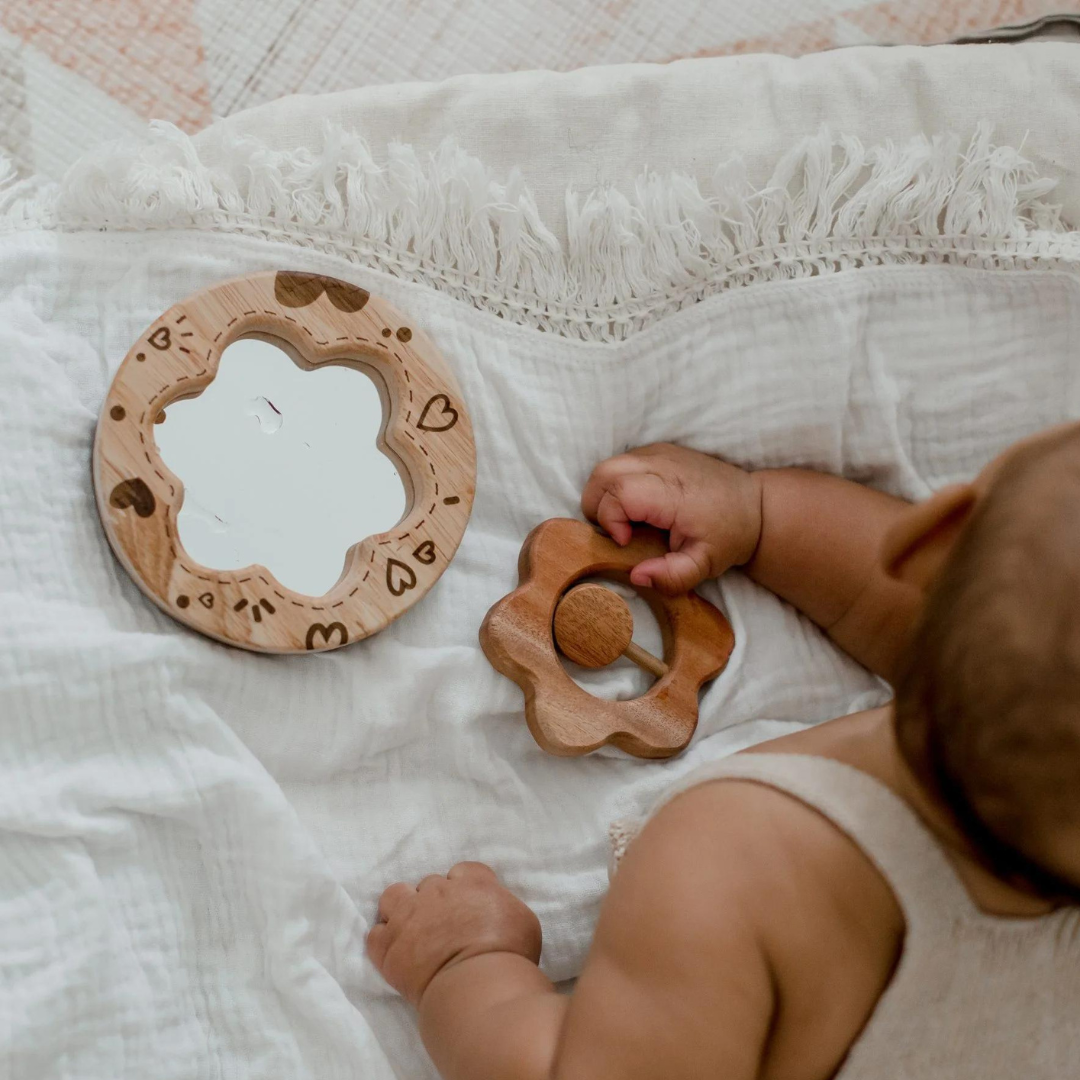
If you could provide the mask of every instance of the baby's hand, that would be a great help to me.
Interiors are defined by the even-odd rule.
[[[418,1005],[427,987],[440,971],[470,958],[487,953],[515,953],[537,964],[541,949],[541,928],[534,913],[500,884],[493,870],[477,862],[464,862],[452,867],[446,876],[434,874],[422,879],[415,888],[402,882],[389,886],[384,892],[379,903],[379,921],[367,935],[368,954],[386,981],[414,1005]]]
[[[669,531],[669,554],[639,562],[630,575],[631,583],[671,594],[684,593],[707,578],[719,576],[731,566],[744,564],[753,557],[761,532],[761,486],[755,475],[702,453],[669,444],[654,444],[608,459],[595,468],[583,492],[582,509],[589,518],[598,522],[621,546],[630,541],[632,522],[644,523]]]

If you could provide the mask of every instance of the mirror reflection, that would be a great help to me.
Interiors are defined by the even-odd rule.
[[[287,588],[319,597],[331,589],[342,572],[346,550],[363,537],[390,529],[406,512],[406,492],[394,463],[375,444],[382,422],[382,403],[373,379],[355,368],[333,365],[307,370],[298,367],[282,349],[263,340],[243,339],[225,349],[216,378],[199,397],[171,404],[153,432],[164,461],[185,485],[185,498],[177,521],[181,541],[192,558],[208,567],[229,570],[257,563],[267,567]]]

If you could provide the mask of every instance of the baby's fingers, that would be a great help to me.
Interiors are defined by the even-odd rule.
[[[641,587],[651,587],[668,595],[676,595],[688,592],[703,581],[709,574],[709,560],[704,544],[694,542],[677,551],[669,552],[663,556],[647,559],[637,565],[630,573],[631,584]]]
[[[595,513],[595,518],[600,525],[620,546],[624,546],[630,541],[632,534],[632,525],[622,504],[618,497],[610,492],[605,492],[601,497]]]
[[[678,492],[660,476],[651,472],[632,472],[610,476],[598,470],[589,481],[582,498],[582,507],[587,516],[597,521],[621,546],[630,541],[632,523],[648,524],[663,529],[671,529],[678,507]]]
[[[391,930],[385,922],[375,923],[368,933],[366,940],[367,953],[377,969],[382,973],[387,953],[391,943]]]

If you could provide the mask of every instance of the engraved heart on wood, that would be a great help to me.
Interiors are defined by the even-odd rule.
[[[365,290],[341,281],[315,274],[282,271],[277,273],[275,280],[275,298],[285,306],[293,308],[304,307],[313,303],[325,292],[331,304],[341,312],[354,313],[360,311],[369,301],[369,293]]]
[[[432,432],[439,432],[448,430],[456,424],[459,418],[457,410],[452,407],[446,394],[440,393],[433,396],[425,405],[417,422],[417,427],[421,430]],[[429,423],[429,416],[437,405],[439,412],[432,416]]]
[[[132,508],[140,518],[147,518],[153,515],[156,506],[156,501],[153,494],[147,484],[140,478],[132,478],[121,482],[115,486],[110,495],[109,501],[111,506],[120,509]]]
[[[386,576],[387,587],[393,596],[400,596],[406,591],[415,587],[417,581],[415,572],[410,566],[394,558],[390,558],[387,563]]]
[[[436,549],[433,541],[429,539],[420,544],[413,552],[413,557],[419,562],[426,565],[434,563],[436,556]]]
[[[333,622],[328,625],[320,623],[315,623],[310,626],[306,635],[306,647],[309,651],[316,648],[316,637],[321,638],[323,644],[330,646],[332,637],[339,637],[338,645],[345,645],[349,639],[346,627],[341,622]]]

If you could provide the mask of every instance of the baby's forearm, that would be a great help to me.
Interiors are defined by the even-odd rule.
[[[798,608],[824,629],[848,653],[874,671],[889,678],[893,673],[919,610],[919,592],[888,577],[880,562],[885,534],[909,504],[900,499],[836,477],[800,469],[763,470],[756,474],[762,485],[762,530],[756,553],[746,568],[752,578]]]
[[[525,957],[509,953],[488,953],[452,965],[436,975],[423,994],[419,1008],[420,1031],[429,1054],[445,1080],[548,1080],[552,1073],[568,1000],[557,992],[551,982]]]

